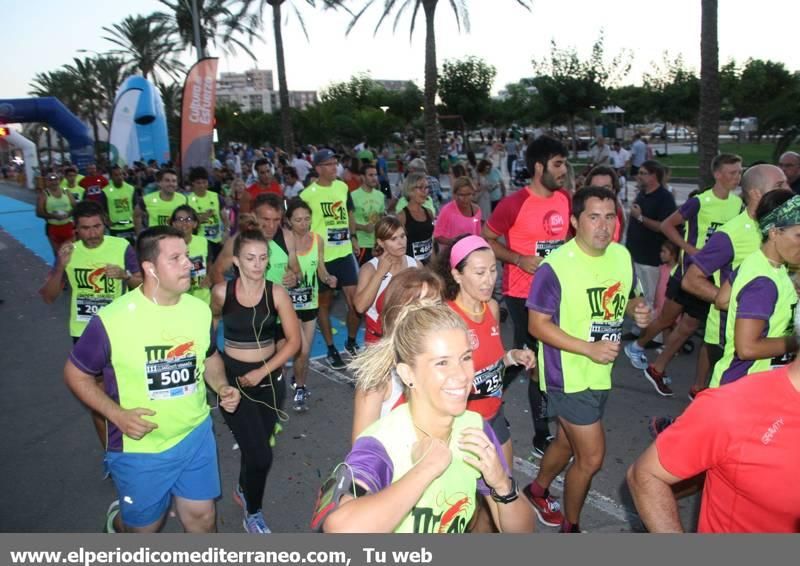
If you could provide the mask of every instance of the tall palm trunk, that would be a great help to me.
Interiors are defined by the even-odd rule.
[[[719,137],[718,133],[720,108],[718,37],[718,0],[701,0],[701,57],[700,102],[698,132],[699,166],[698,178],[700,187],[710,186],[714,182],[711,170],[711,162],[717,154],[719,146]]]
[[[424,114],[426,162],[429,175],[438,176],[440,172],[440,145],[436,104],[437,80],[438,79],[434,22],[437,0],[422,0],[426,19],[425,73],[424,100],[425,98]]]
[[[289,153],[294,153],[294,139],[291,120],[291,115],[285,65],[284,51],[281,28],[281,5],[284,0],[268,0],[273,8],[273,23],[275,46],[276,46],[277,68],[279,88],[280,110],[281,126],[283,141],[283,150]]]

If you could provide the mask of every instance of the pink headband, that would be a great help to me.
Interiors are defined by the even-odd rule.
[[[460,240],[452,246],[450,256],[450,264],[451,268],[455,268],[462,260],[475,250],[483,248],[491,248],[488,242],[480,236],[470,235]]]

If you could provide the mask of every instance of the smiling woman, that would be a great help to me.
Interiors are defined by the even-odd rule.
[[[472,354],[465,324],[461,318],[446,306],[417,303],[405,307],[399,314],[390,334],[364,352],[353,362],[356,375],[375,372],[386,373],[394,366],[404,384],[408,401],[366,429],[357,439],[342,466],[337,467],[342,481],[326,482],[311,526],[330,532],[400,532],[433,533],[464,532],[476,508],[476,492],[486,498],[495,521],[503,532],[531,532],[533,528],[532,510],[518,495],[494,432],[483,423],[480,415],[465,409],[473,378]]]

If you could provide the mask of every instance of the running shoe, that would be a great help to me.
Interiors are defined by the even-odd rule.
[[[345,349],[352,358],[356,357],[362,349],[357,343],[358,342],[352,341],[352,342],[348,340],[345,345]]]
[[[542,439],[538,438],[534,438],[533,445],[531,452],[531,458],[536,459],[541,459],[544,455],[547,448],[552,441],[554,437],[550,435]]]
[[[108,508],[106,518],[106,522],[103,531],[105,533],[112,534],[117,532],[114,527],[114,521],[116,517],[120,512],[120,507],[119,500],[114,500]]]
[[[246,515],[246,500],[242,489],[238,483],[237,483],[234,490],[233,497],[234,495],[234,500],[238,505],[244,509]]]
[[[307,397],[306,388],[304,387],[297,387],[294,394],[293,403],[293,410],[296,412],[303,412],[308,410],[306,402]]]
[[[561,525],[563,520],[563,516],[560,510],[560,505],[558,501],[549,494],[549,490],[545,490],[545,497],[534,497],[531,491],[531,483],[523,489],[523,493],[533,507],[540,522],[547,526],[556,527]]]
[[[689,392],[688,397],[690,401],[694,401],[696,396],[702,391],[706,388],[699,388],[695,385],[692,385]]]
[[[247,514],[243,522],[243,527],[247,533],[256,534],[270,534],[271,530],[266,525],[262,512],[260,510],[253,514]]]
[[[641,370],[646,370],[649,364],[644,348],[639,347],[635,340],[625,345],[624,352],[629,359],[634,368]]]
[[[673,423],[674,419],[671,417],[665,416],[660,417],[650,417],[648,424],[648,429],[652,438],[654,439]]]
[[[347,366],[343,361],[338,351],[334,347],[330,347],[328,351],[326,358],[328,365],[333,369],[343,369]]]
[[[673,396],[673,392],[669,386],[671,380],[663,373],[659,372],[650,364],[643,372],[646,379],[651,383],[658,394],[665,397],[669,397]]]

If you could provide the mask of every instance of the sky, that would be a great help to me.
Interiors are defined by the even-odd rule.
[[[541,60],[549,55],[551,39],[561,47],[574,47],[583,58],[588,58],[592,45],[603,30],[608,60],[625,48],[634,53],[633,65],[623,84],[641,84],[641,76],[662,61],[665,50],[673,57],[681,53],[686,63],[699,73],[700,47],[700,0],[590,2],[586,0],[535,0],[529,13],[512,0],[468,0],[470,32],[458,32],[448,1],[441,1],[436,14],[437,56],[440,69],[444,60],[476,55],[497,68],[493,94],[523,77],[533,76],[531,59]],[[315,11],[302,0],[289,0],[301,8],[311,40],[307,42],[292,11],[282,22],[289,90],[322,90],[333,82],[347,81],[355,73],[368,73],[373,79],[412,80],[423,88],[425,28],[424,16],[420,10],[413,39],[409,41],[410,11],[403,16],[394,34],[392,30],[393,18],[384,22],[377,35],[373,34],[384,0],[376,0],[347,38],[344,32],[351,17],[344,13]],[[113,48],[102,29],[132,14],[147,14],[163,6],[155,0],[83,0],[79,3],[61,0],[36,0],[15,3],[3,27],[5,48],[0,53],[0,98],[26,97],[32,77],[39,72],[55,70],[77,57],[87,56],[78,49],[104,52]],[[762,0],[755,4],[741,0],[719,1],[719,40],[721,65],[732,58],[741,63],[749,57],[782,61],[790,71],[800,70],[800,50],[795,48],[799,8],[787,9],[793,4],[784,0]],[[257,61],[242,53],[231,57],[218,52],[220,72],[240,72],[253,67],[275,70],[275,52],[272,37],[271,10],[267,9],[270,19],[265,23],[261,40],[252,45]],[[348,0],[352,10],[364,6],[364,0]],[[183,57],[188,64],[195,56],[188,53]],[[13,0],[0,0],[1,6]]]

